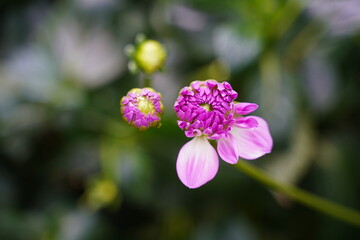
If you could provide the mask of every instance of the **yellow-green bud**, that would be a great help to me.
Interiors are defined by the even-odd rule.
[[[166,52],[162,45],[157,41],[153,40],[146,40],[139,44],[139,45],[136,50],[135,55],[135,60],[139,68],[141,69],[148,74],[150,74],[161,69],[166,59]]]

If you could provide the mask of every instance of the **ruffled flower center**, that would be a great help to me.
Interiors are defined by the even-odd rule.
[[[211,105],[210,105],[206,103],[202,104],[199,105],[202,107],[207,111],[212,111],[213,110]]]
[[[138,108],[140,111],[141,112],[145,114],[151,114],[155,112],[155,108],[154,104],[150,101],[149,100],[148,98],[140,97],[138,99]]]
[[[190,87],[185,87],[181,90],[178,98],[175,104],[174,108],[177,115],[180,120],[178,122],[179,127],[185,131],[186,136],[191,137],[204,135],[210,139],[217,139],[221,137],[225,137],[230,130],[235,121],[234,118],[234,100],[237,96],[237,94],[232,88],[230,84],[226,82],[220,83],[214,80],[209,80],[205,81],[195,81],[190,84]]]

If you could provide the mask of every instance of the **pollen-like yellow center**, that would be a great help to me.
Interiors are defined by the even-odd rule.
[[[209,112],[213,110],[211,105],[210,105],[206,103],[199,105],[206,110],[209,111]]]
[[[155,110],[154,104],[150,102],[150,101],[143,97],[139,97],[138,100],[138,108],[142,113],[146,114],[153,113]]]

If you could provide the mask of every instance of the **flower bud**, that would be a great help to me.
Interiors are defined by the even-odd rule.
[[[134,88],[127,93],[120,101],[120,110],[122,114],[124,119],[128,124],[137,128],[141,130],[145,130],[151,127],[159,127],[160,125],[161,116],[163,112],[163,105],[161,101],[161,94],[156,92],[151,88],[144,88],[140,89],[138,88]]]
[[[142,69],[145,73],[150,74],[151,74],[161,69],[166,59],[166,52],[164,48],[158,41],[152,40],[144,40],[144,41],[140,43],[137,47],[135,52],[134,59],[140,69]]]

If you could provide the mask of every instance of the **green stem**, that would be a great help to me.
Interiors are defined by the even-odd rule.
[[[281,183],[277,181],[271,177],[263,171],[252,165],[242,160],[239,160],[236,167],[245,173],[249,176],[258,181],[277,191],[282,193],[296,201],[321,212],[325,214],[354,225],[360,227],[360,212],[354,209],[349,208],[338,204],[328,200],[305,191],[291,185]]]
[[[152,80],[150,75],[144,74],[144,87],[148,87],[151,88],[152,86]]]

